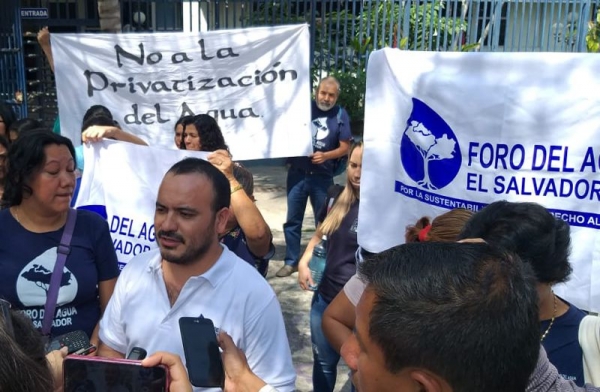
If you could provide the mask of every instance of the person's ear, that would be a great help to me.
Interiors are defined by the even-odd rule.
[[[429,371],[424,369],[415,369],[410,372],[410,376],[414,383],[419,384],[419,392],[453,392],[449,385],[444,379]]]
[[[215,228],[217,233],[224,233],[228,220],[229,216],[232,212],[226,207],[223,208],[217,212],[215,219]]]

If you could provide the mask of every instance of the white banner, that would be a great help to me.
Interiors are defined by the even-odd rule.
[[[151,145],[174,148],[174,129],[176,121],[183,115],[206,113],[216,118],[235,159],[240,160],[309,155],[312,151],[310,122],[311,80],[309,69],[310,41],[308,25],[301,25],[213,31],[198,33],[102,34],[52,34],[52,43],[62,133],[79,145],[83,115],[90,106],[99,104],[106,106],[123,129],[139,136]]]
[[[359,223],[359,244],[371,251],[380,251],[404,242],[405,227],[424,215],[434,217],[450,209],[460,207],[476,210],[496,200],[539,202],[571,225],[572,243],[571,263],[574,269],[569,282],[556,288],[557,293],[581,308],[594,311],[600,311],[600,181],[596,172],[600,170],[600,101],[599,56],[591,54],[541,53],[461,53],[415,52],[386,49],[372,53],[369,62],[367,82],[363,169]]]
[[[128,143],[105,140],[84,146],[85,168],[75,206],[97,212],[107,219],[120,266],[123,267],[132,257],[156,247],[154,224],[155,203],[161,181],[167,171],[177,162],[187,157],[195,157],[205,159],[209,153],[141,146]]]

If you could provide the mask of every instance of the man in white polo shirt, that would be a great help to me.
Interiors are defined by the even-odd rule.
[[[141,347],[152,353],[159,351],[171,351],[185,358],[178,323],[180,317],[203,317],[211,319],[217,327],[226,331],[246,354],[250,367],[257,375],[280,391],[294,391],[295,373],[280,306],[273,290],[255,269],[219,243],[218,234],[224,230],[229,213],[230,193],[229,182],[223,174],[209,162],[194,158],[187,158],[174,165],[166,174],[159,189],[155,214],[155,230],[159,248],[137,256],[129,262],[122,272],[100,324],[100,344],[98,355],[123,358],[133,347]]]

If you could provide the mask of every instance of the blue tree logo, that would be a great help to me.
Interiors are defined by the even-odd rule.
[[[421,187],[432,190],[440,189],[448,185],[457,175],[461,165],[461,154],[459,145],[454,133],[441,116],[423,102],[413,97],[413,108],[403,135],[400,148],[401,161],[408,175]]]

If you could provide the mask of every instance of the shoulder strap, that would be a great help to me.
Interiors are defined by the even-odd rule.
[[[57,305],[58,295],[62,278],[64,266],[66,262],[67,257],[71,250],[70,245],[72,238],[77,216],[77,212],[73,209],[69,209],[67,219],[57,251],[57,259],[51,277],[44,310],[44,315],[42,323],[42,335],[49,335],[52,327],[52,321],[54,317],[54,313]]]
[[[343,123],[342,116],[343,112],[343,108],[339,105],[338,104],[338,109],[337,118],[338,126],[341,126]]]

